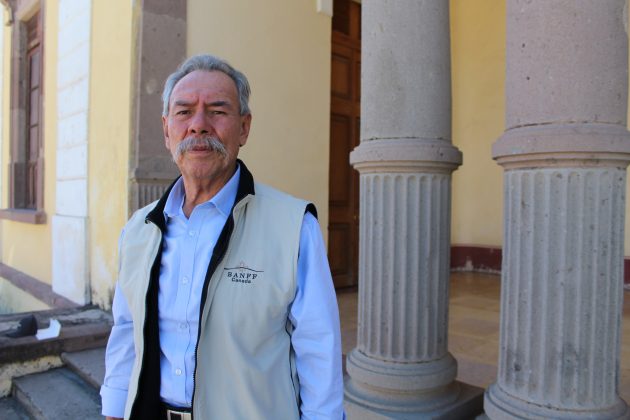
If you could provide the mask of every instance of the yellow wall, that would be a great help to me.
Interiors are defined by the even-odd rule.
[[[131,105],[132,59],[134,40],[132,36],[133,7],[138,7],[138,2],[117,1],[113,2],[93,1],[92,6],[92,25],[89,125],[89,215],[90,271],[93,303],[109,307],[117,272],[117,247],[119,235],[127,217],[127,207]]]
[[[505,2],[501,0],[451,0],[452,89],[453,101],[453,142],[463,153],[464,164],[453,174],[452,221],[452,244],[502,246],[502,184],[503,169],[492,160],[491,146],[504,131],[505,27]]]
[[[32,276],[43,282],[50,284],[52,280],[52,260],[51,223],[55,210],[56,152],[56,136],[57,98],[56,94],[57,78],[57,57],[58,5],[56,1],[45,2],[44,17],[44,55],[43,109],[44,176],[44,208],[47,219],[46,224],[36,225],[2,220],[2,262],[14,268]],[[8,199],[9,183],[8,166],[10,154],[10,125],[9,121],[10,89],[11,27],[5,27],[3,65],[3,118],[2,143],[3,147],[2,160],[3,179],[2,192],[2,207],[8,207]]]
[[[318,208],[320,224],[325,234],[328,221],[328,185],[330,94],[330,55],[331,17],[316,12],[316,1],[276,0],[261,1],[235,0],[210,2],[206,0],[188,0],[188,13],[187,54],[211,53],[225,58],[247,75],[252,87],[251,105],[253,116],[252,129],[248,143],[241,152],[241,157],[252,171],[256,179],[313,202]]]

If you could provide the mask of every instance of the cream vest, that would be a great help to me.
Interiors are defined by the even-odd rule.
[[[299,387],[290,340],[291,326],[288,320],[289,309],[296,292],[296,273],[301,225],[308,203],[260,184],[255,184],[255,194],[247,195],[235,204],[233,211],[234,226],[224,257],[217,266],[209,281],[200,325],[193,403],[193,415],[195,419],[276,419],[299,419]],[[155,207],[154,203],[135,213],[126,226],[121,246],[121,264],[119,281],[133,316],[134,324],[135,363],[131,375],[125,417],[129,418],[138,391],[138,385],[144,352],[143,328],[145,321],[145,308],[151,268],[158,254],[162,237],[160,229],[154,224],[145,220],[150,211]]]

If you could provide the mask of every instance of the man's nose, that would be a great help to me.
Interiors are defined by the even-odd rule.
[[[193,115],[190,121],[189,130],[189,134],[209,134],[212,130],[212,126],[209,120],[203,111],[196,111]]]

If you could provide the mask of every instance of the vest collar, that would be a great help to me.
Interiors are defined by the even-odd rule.
[[[240,167],[240,176],[234,207],[235,207],[245,198],[250,195],[255,195],[254,178],[244,163],[238,158],[237,163]],[[174,185],[181,176],[180,174],[169,186],[152,210],[146,215],[145,223],[153,222],[163,233],[166,228],[166,221],[164,215],[164,209],[169,195]]]

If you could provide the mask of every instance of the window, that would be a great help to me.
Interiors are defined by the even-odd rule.
[[[41,9],[26,11],[22,10],[26,5],[37,6],[39,2],[27,1],[17,1],[15,8],[12,38],[11,95],[11,116],[10,120],[11,148],[9,171],[9,209],[1,210],[0,217],[30,223],[45,223],[45,215],[43,208],[43,169],[44,163],[42,129],[43,34],[42,17]]]
[[[24,191],[19,196],[23,200],[21,204],[24,208],[36,210],[38,206],[38,199],[41,194],[40,183],[40,161],[42,149],[40,131],[41,73],[41,35],[40,14],[39,12],[26,23],[27,34],[26,63],[26,98],[25,109],[26,113],[25,124],[25,153],[26,179]]]

